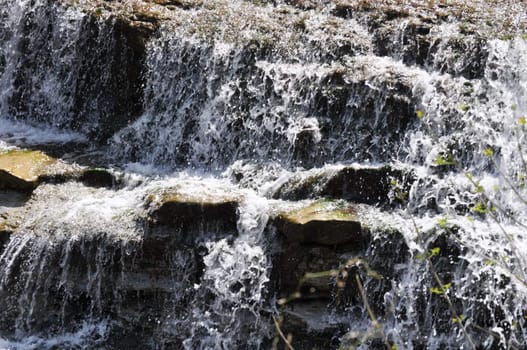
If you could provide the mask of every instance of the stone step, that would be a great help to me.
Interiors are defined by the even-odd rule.
[[[301,208],[280,214],[272,221],[277,229],[289,242],[297,244],[313,244],[325,246],[331,246],[351,243],[360,245],[368,236],[368,231],[363,229],[356,216],[356,209],[351,205],[342,201],[338,201],[320,200]]]
[[[273,192],[272,197],[289,200],[299,200],[322,197],[326,198],[343,199],[353,202],[375,205],[385,205],[396,200],[394,191],[407,191],[414,180],[414,176],[411,170],[393,167],[388,165],[364,167],[364,166],[349,165],[340,167],[329,167],[294,174]]]
[[[0,153],[0,189],[10,189],[24,191],[32,191],[39,183],[42,177],[58,173],[60,168],[60,164],[58,160],[49,156],[44,153],[39,151],[21,150],[16,149],[7,151]]]
[[[40,184],[44,182],[59,183],[70,181],[79,181],[90,187],[106,187],[111,188],[119,185],[119,180],[109,169],[84,167],[74,164],[65,162],[60,159],[51,156],[39,150],[13,149],[14,150],[0,151],[0,190],[12,190],[22,192],[30,193]]]
[[[187,226],[198,225],[201,223],[220,223],[226,228],[235,231],[238,214],[238,206],[241,198],[226,191],[219,193],[212,193],[197,191],[194,189],[190,191],[182,189],[162,189],[160,193],[152,194],[146,199],[146,206],[148,209],[148,218],[150,223],[155,226],[164,225],[178,225]]]

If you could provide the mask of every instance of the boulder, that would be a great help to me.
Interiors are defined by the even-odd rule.
[[[152,195],[147,198],[147,204],[149,207],[149,216],[150,222],[156,225],[198,225],[201,223],[207,223],[220,222],[225,226],[230,228],[236,231],[237,213],[239,198],[226,194],[218,195],[203,193],[193,193],[167,190],[158,195]]]
[[[367,235],[367,231],[363,230],[362,226],[356,217],[356,211],[354,207],[343,202],[322,200],[313,203],[305,207],[278,215],[274,222],[278,230],[288,241],[303,244],[313,244],[329,246],[352,243],[360,244]]]
[[[0,153],[0,189],[9,189],[23,191],[32,191],[41,181],[43,177],[57,172],[58,161],[42,152],[38,151],[22,150],[17,150],[4,151]]]

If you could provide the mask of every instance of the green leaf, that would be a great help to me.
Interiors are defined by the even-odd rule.
[[[465,318],[465,315],[461,314],[461,315],[452,318],[452,322],[455,324],[456,323],[460,323],[460,325]]]
[[[523,116],[519,118],[519,123],[521,126],[525,126],[527,124],[527,120],[525,116]]]
[[[440,249],[439,247],[435,247],[431,249],[430,249],[429,253],[429,257],[433,257],[439,254],[440,253]]]
[[[443,292],[440,288],[432,287],[431,286],[430,291],[434,294],[438,295],[442,295],[444,294],[444,290]]]
[[[483,152],[483,153],[486,157],[491,158],[494,154],[494,150],[493,152],[492,148],[486,148]]]
[[[451,283],[447,283],[438,288],[434,287],[430,287],[430,291],[434,294],[439,295],[443,295],[448,291],[452,284]]]
[[[434,161],[434,164],[438,166],[443,166],[454,165],[456,164],[453,160],[452,156],[449,154],[443,155],[439,154]]]
[[[447,229],[448,227],[448,218],[446,217],[439,219],[438,222],[439,227],[444,228],[442,229]]]
[[[470,106],[464,103],[462,103],[458,105],[458,109],[464,112],[467,112],[470,108]]]
[[[480,202],[479,202],[471,209],[475,212],[481,214],[486,214],[488,211],[487,207],[484,203]]]
[[[424,111],[420,110],[417,110],[416,113],[417,118],[421,119],[423,118],[425,114],[424,115]]]

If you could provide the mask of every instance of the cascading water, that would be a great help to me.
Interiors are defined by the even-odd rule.
[[[292,329],[294,348],[351,346],[360,348],[437,349],[463,348],[521,349],[526,345],[527,249],[525,238],[525,116],[527,112],[527,41],[522,37],[486,40],[477,35],[464,37],[455,19],[438,25],[381,17],[358,11],[352,16],[332,1],[299,6],[243,1],[179,2],[167,6],[133,1],[119,3],[92,1],[0,0],[0,152],[25,147],[51,149],[66,159],[114,167],[111,186],[91,186],[74,177],[40,184],[21,206],[19,222],[0,252],[0,348],[15,349],[59,348],[266,349],[280,341],[281,289],[298,281],[280,281],[280,263],[288,264],[287,250],[274,219],[279,212],[305,206],[326,195],[364,203],[356,207],[372,238],[361,247],[298,246],[298,254],[308,256],[307,266],[327,266],[316,261],[335,258],[334,268],[351,261],[365,261],[382,276],[352,265],[347,271],[360,271],[362,282],[346,281],[344,290],[332,289],[330,301],[321,296],[291,301],[290,314],[303,320]],[[337,175],[352,166],[358,179],[361,171],[382,172],[382,164],[394,169],[367,190],[375,191],[375,199],[344,196],[344,189],[327,191]],[[175,215],[162,212],[169,192],[185,203]],[[0,219],[16,205],[2,200],[13,192],[0,190]],[[316,288],[327,289],[342,277],[343,269]],[[201,201],[200,209],[191,209],[196,197]],[[85,161],[86,153],[98,155],[96,160]],[[386,194],[375,187],[392,186]]]

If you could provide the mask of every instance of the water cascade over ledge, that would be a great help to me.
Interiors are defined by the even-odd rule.
[[[527,71],[526,4],[509,1],[502,5],[454,1],[450,4],[352,1],[204,1],[0,0],[0,321],[0,349],[281,349],[524,349],[527,342],[527,161]]]

